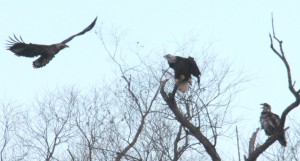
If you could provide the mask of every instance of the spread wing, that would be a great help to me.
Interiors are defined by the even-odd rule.
[[[36,68],[40,68],[44,66],[50,62],[54,57],[54,55],[43,55],[41,56],[36,60],[33,62],[33,67]]]
[[[7,41],[8,43],[8,47],[7,49],[11,51],[17,55],[18,56],[30,57],[34,57],[39,55],[43,55],[47,54],[47,50],[48,46],[44,45],[32,44],[27,44],[23,41],[22,37],[18,38],[14,35],[14,39],[10,37],[8,38],[11,39]]]
[[[189,63],[190,61],[191,69],[191,74],[196,77],[197,77],[197,81],[199,85],[200,81],[200,77],[201,73],[193,57],[188,57]]]
[[[71,36],[65,40],[60,43],[65,44],[72,40],[74,37],[82,35],[91,30],[94,26],[96,22],[97,18],[97,16],[92,23],[82,31],[76,34]]]

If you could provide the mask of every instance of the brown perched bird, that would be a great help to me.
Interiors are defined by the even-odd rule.
[[[168,54],[163,57],[168,60],[168,63],[170,68],[174,69],[175,77],[176,84],[178,85],[178,90],[184,93],[189,90],[189,85],[191,82],[191,75],[195,76],[197,79],[198,85],[200,85],[200,77],[201,73],[193,57],[184,58],[179,56],[174,56],[170,54]]]
[[[62,42],[50,45],[46,45],[34,44],[30,43],[28,44],[23,41],[22,37],[18,38],[14,35],[14,38],[8,37],[11,39],[7,41],[8,43],[8,50],[9,50],[16,54],[14,55],[28,57],[32,57],[41,56],[33,62],[33,67],[35,68],[39,68],[44,66],[50,62],[60,50],[70,46],[65,45],[75,37],[84,34],[92,29],[96,23],[97,17],[96,17],[92,23],[82,31],[76,34],[71,36]]]
[[[263,110],[261,113],[260,119],[262,130],[263,128],[267,136],[270,136],[274,134],[280,130],[279,128],[280,124],[280,119],[278,115],[271,112],[271,106],[267,103],[261,103]],[[285,134],[283,133],[279,138],[278,140],[281,145],[285,147],[287,143],[285,138]]]

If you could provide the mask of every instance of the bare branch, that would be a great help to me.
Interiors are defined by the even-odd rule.
[[[238,129],[236,125],[236,131],[237,143],[238,155],[239,161],[241,161],[240,154],[240,149],[239,142],[239,138]]]
[[[174,97],[175,95],[174,90],[176,93],[176,85],[174,88],[172,94],[167,95],[165,91],[164,90],[165,85],[167,81],[168,80],[163,80],[165,81],[161,81],[161,88],[160,92],[163,98],[168,105],[171,110],[175,116],[177,121],[180,122],[181,125],[187,128],[192,135],[197,138],[199,142],[203,145],[206,151],[209,155],[213,161],[220,161],[221,159],[217,152],[215,148],[210,142],[202,133],[201,131],[183,116],[178,107]]]
[[[250,139],[249,144],[249,154],[250,154],[254,151],[255,147],[255,143],[257,135],[257,133],[258,133],[260,128],[257,128],[255,132],[254,131]],[[244,158],[246,161],[247,158],[244,154]],[[254,161],[256,161],[255,159]]]
[[[278,42],[280,49],[280,51],[276,50],[274,47],[271,35],[270,36],[271,44],[271,48],[274,53],[281,59],[284,64],[287,71],[288,84],[290,92],[293,94],[296,100],[284,110],[281,116],[281,120],[280,125],[282,129],[284,128],[286,117],[290,111],[291,111],[295,108],[300,104],[300,98],[299,89],[297,92],[294,87],[295,81],[292,80],[292,76],[290,67],[288,62],[285,56],[282,44],[282,41],[278,39],[275,35],[273,20],[273,16],[272,18],[272,22],[273,38]]]
[[[287,72],[288,83],[288,87],[291,93],[295,98],[295,101],[288,106],[283,112],[281,116],[280,125],[280,129],[277,133],[272,136],[268,138],[264,144],[257,148],[250,154],[249,155],[248,159],[244,159],[248,161],[253,161],[263,152],[279,138],[280,134],[284,133],[284,128],[287,115],[294,109],[299,106],[300,102],[300,98],[299,91],[295,90],[294,86],[295,82],[292,80],[292,76],[290,67],[285,55],[282,44],[283,42],[276,37],[275,33],[273,15],[272,16],[272,25],[273,37],[270,33],[269,35],[271,43],[270,48],[271,46],[272,51],[277,55],[284,64]],[[273,38],[276,40],[279,46],[279,51],[274,47],[273,42]]]
[[[141,122],[133,139],[121,152],[117,153],[117,157],[116,157],[115,161],[120,161],[122,157],[124,157],[126,155],[127,151],[131,150],[129,149],[132,148],[137,141],[137,140],[141,133],[145,123],[145,120],[146,116],[142,116],[141,121]]]
[[[262,153],[277,140],[278,140],[278,138],[289,128],[287,128],[282,131],[278,132],[275,134],[271,136],[267,139],[265,143],[258,147],[256,147],[256,149],[250,154],[248,158],[245,158],[245,161],[255,161],[260,154]]]
[[[75,161],[75,157],[74,156],[69,149],[69,147],[67,150],[71,158],[71,161]]]

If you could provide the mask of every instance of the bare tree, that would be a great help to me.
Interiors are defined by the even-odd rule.
[[[291,127],[291,132],[287,136],[288,139],[287,140],[289,143],[286,151],[287,155],[286,160],[292,160],[299,161],[300,159],[300,137],[299,139],[300,133],[300,124],[295,120],[291,119],[292,124]]]
[[[76,92],[71,89],[71,92],[62,92],[56,91],[50,94],[50,92],[41,99],[37,99],[34,105],[34,109],[38,112],[34,115],[29,115],[24,117],[24,121],[25,125],[22,129],[22,136],[24,140],[26,146],[31,149],[30,152],[32,157],[38,160],[43,160],[47,161],[54,160],[59,160],[61,154],[54,155],[62,145],[67,143],[69,138],[72,137],[72,127],[69,123],[69,121],[72,116],[72,110],[76,104]],[[63,95],[67,93],[70,95]],[[33,111],[30,113],[34,113]]]
[[[204,146],[208,154],[211,156],[212,160],[216,161],[220,161],[221,159],[217,152],[215,148],[211,143],[202,133],[199,129],[199,128],[194,125],[187,119],[184,116],[179,109],[175,100],[175,94],[177,90],[178,86],[175,86],[173,92],[167,95],[164,89],[166,81],[163,81],[161,87],[161,94],[164,99],[174,114],[176,118],[182,125],[188,129],[189,129],[189,132],[198,139],[200,143]]]
[[[18,135],[23,141],[27,150],[21,158],[26,154],[27,160],[70,160],[74,161],[81,160],[87,161],[96,160],[131,160],[135,161],[168,160],[176,161],[183,160],[210,160],[218,161],[222,159],[218,148],[220,140],[225,135],[230,135],[230,130],[233,134],[236,120],[230,118],[230,113],[233,109],[233,102],[236,95],[239,91],[239,85],[246,80],[239,74],[231,70],[231,66],[216,60],[212,53],[196,52],[185,44],[174,51],[178,54],[194,56],[200,67],[202,74],[200,87],[194,82],[186,94],[179,93],[173,79],[173,73],[170,69],[166,69],[167,64],[162,57],[165,53],[143,50],[142,43],[136,43],[128,48],[123,46],[124,32],[114,31],[107,41],[102,27],[98,33],[101,43],[117,70],[114,70],[115,77],[103,86],[94,88],[83,94],[74,88],[47,92],[44,96],[37,99],[34,104],[34,110],[27,114],[22,121],[22,126]],[[287,68],[289,88],[296,99],[296,103],[291,104],[283,113],[281,122],[282,130],[275,135],[269,138],[265,144],[255,148],[257,130],[253,135],[250,142],[249,155],[245,160],[254,160],[269,146],[276,141],[278,136],[284,129],[286,115],[299,104],[299,91],[294,90],[294,83],[291,79],[291,73],[282,48],[282,41],[278,40],[273,31],[273,37],[270,36],[272,49],[280,58]],[[4,159],[11,141],[9,128],[5,131],[6,125],[13,128],[16,124],[3,121],[2,126],[4,130],[1,155]],[[294,148],[290,150],[291,158],[297,158],[297,148],[299,144],[295,143]],[[279,44],[280,50],[276,50],[272,44],[275,39]],[[131,54],[130,60],[126,59],[127,54]],[[159,55],[159,59],[153,59],[154,55]],[[10,116],[4,119],[9,120]]]
[[[205,153],[208,156],[213,160],[222,160],[216,148],[219,138],[224,134],[226,127],[231,127],[235,121],[228,118],[231,108],[231,104],[235,95],[239,90],[238,85],[244,82],[243,77],[238,77],[230,78],[229,76],[232,72],[229,66],[223,66],[223,68],[217,68],[215,58],[209,56],[207,57],[202,57],[204,63],[200,63],[200,67],[202,74],[200,87],[193,85],[189,92],[186,94],[181,94],[177,92],[177,87],[173,82],[173,87],[167,84],[169,78],[161,82],[161,90],[160,92],[169,109],[173,112],[177,121],[182,125],[189,135],[194,137],[198,142],[197,146],[201,145],[204,147]],[[170,91],[172,92],[165,92]]]
[[[292,73],[287,59],[286,58],[285,53],[283,47],[283,41],[277,38],[275,34],[274,24],[273,20],[273,16],[272,18],[272,34],[270,33],[269,35],[271,43],[270,47],[276,56],[277,55],[283,63],[286,69],[287,74],[288,88],[292,95],[295,99],[291,104],[287,106],[281,115],[280,126],[280,130],[275,134],[268,138],[265,142],[265,143],[258,147],[253,151],[249,154],[248,158],[245,158],[246,161],[255,161],[259,155],[260,155],[276,141],[280,136],[283,133],[288,129],[283,127],[285,127],[286,118],[289,113],[294,109],[299,106],[300,102],[300,90],[295,89],[295,82],[292,78]],[[273,41],[275,41],[278,43],[279,49],[275,49]],[[254,145],[250,145],[248,146],[252,146]]]
[[[99,102],[100,101],[99,96],[100,93],[95,89],[95,92],[92,92],[93,95],[89,95],[91,98],[80,97],[78,101],[79,102],[77,107],[75,107],[74,112],[74,116],[72,119],[72,124],[74,124],[74,129],[76,126],[76,133],[78,137],[73,138],[76,140],[80,140],[80,142],[78,143],[73,143],[77,146],[74,146],[75,148],[68,149],[69,155],[70,153],[71,158],[75,158],[75,156],[81,160],[85,160],[89,161],[93,160],[94,156],[93,154],[95,149],[95,145],[99,136],[100,130],[102,125],[105,118],[99,117],[99,113],[105,111],[99,111],[103,108],[97,108],[98,106],[102,106],[103,103]]]
[[[154,64],[141,56],[139,43],[136,49],[132,53],[137,56],[137,60],[141,63],[129,66],[123,58],[122,53],[130,53],[122,51],[121,44],[122,36],[125,32],[115,32],[111,33],[113,45],[107,45],[103,32],[100,28],[99,36],[102,44],[110,57],[117,66],[121,77],[124,81],[118,81],[126,83],[121,85],[127,90],[119,90],[120,92],[115,93],[116,98],[126,99],[128,104],[121,106],[125,109],[129,108],[124,114],[130,117],[139,118],[140,122],[136,128],[136,133],[132,133],[132,140],[126,140],[128,145],[121,149],[115,160],[119,160],[123,157],[134,160],[141,159],[154,158],[158,160],[179,160],[183,153],[188,150],[200,145],[192,136],[190,131],[180,124],[174,124],[176,117],[172,116],[164,105],[164,101],[157,99],[157,95],[160,87],[159,83],[168,71],[163,71],[164,74],[161,76]],[[184,96],[185,95],[178,96],[178,100],[180,100],[180,104],[184,105],[188,120],[194,123],[204,131],[214,141],[212,146],[216,146],[218,136],[224,132],[218,131],[227,121],[225,115],[227,114],[229,105],[237,89],[237,84],[241,83],[241,79],[237,79],[227,84],[225,83],[226,77],[230,72],[229,67],[219,72],[214,71],[217,70],[212,67],[214,62],[214,57],[208,57],[203,62],[203,72],[210,75],[212,77],[206,77],[206,82],[202,88],[194,88],[190,95]],[[153,125],[165,128],[169,127],[174,127],[179,130],[170,130],[172,136],[166,136],[162,129],[158,129],[154,132],[147,129]],[[164,125],[159,125],[159,123],[154,121],[156,116],[151,116],[152,114],[164,119],[172,118],[164,123]],[[135,150],[140,145],[149,150],[144,153],[141,153],[142,150]],[[140,137],[147,139],[142,145],[136,141]],[[131,131],[133,122],[131,121],[125,125]],[[128,156],[129,149],[132,149],[137,154]],[[171,139],[173,144],[166,143],[166,139]],[[203,97],[203,88],[207,89]],[[153,155],[152,151],[156,151],[158,155]],[[165,63],[161,56],[161,63]],[[202,153],[202,151],[194,150],[198,153]],[[120,137],[119,133],[114,137]],[[203,114],[208,117],[202,118]],[[118,89],[122,89],[122,87],[117,86]],[[154,133],[163,132],[158,135]],[[187,51],[179,49],[178,51]],[[212,110],[211,106],[215,107]],[[158,107],[162,105],[163,108]],[[127,116],[124,120],[128,119]]]
[[[21,143],[22,140],[18,137],[17,138],[18,133],[18,129],[22,126],[22,122],[20,120],[21,116],[22,116],[20,108],[13,103],[11,102],[5,103],[3,102],[1,106],[0,117],[1,115],[0,122],[1,135],[0,144],[0,159],[1,161],[10,160],[24,160],[28,153],[28,149],[25,148]]]
[[[148,66],[142,61],[140,65],[134,67],[130,66],[129,67],[124,64],[122,59],[117,58],[117,56],[122,56],[118,53],[120,41],[122,37],[123,32],[120,33],[116,32],[112,34],[113,44],[113,48],[110,50],[107,45],[101,27],[99,33],[98,33],[100,40],[111,59],[118,67],[122,80],[118,80],[118,82],[124,82],[120,84],[122,87],[118,86],[113,93],[115,97],[122,104],[116,104],[124,111],[120,114],[124,117],[121,119],[125,122],[124,126],[128,128],[129,132],[127,137],[120,137],[125,142],[119,145],[119,149],[114,160],[118,161],[125,157],[125,158],[129,158],[132,160],[141,160],[141,159],[138,153],[137,156],[128,155],[129,150],[133,149],[139,138],[145,126],[146,120],[148,116],[151,112],[156,100],[158,95],[159,87],[152,79],[149,75],[154,71],[150,66]],[[116,130],[118,136],[122,136],[122,134]],[[113,119],[112,121],[113,125],[115,122]],[[134,126],[135,123],[138,126]]]
[[[109,136],[111,133],[111,123],[114,116],[111,113],[113,101],[111,101],[108,91],[104,89],[94,88],[92,90],[88,91],[88,93],[80,96],[78,100],[78,106],[74,108],[74,115],[72,118],[72,123],[75,129],[76,129],[74,133],[75,135],[69,143],[70,148],[68,150],[71,159],[75,160],[75,159],[88,161],[95,160],[111,160],[110,154],[108,153],[113,152],[110,148],[111,143],[110,142]]]

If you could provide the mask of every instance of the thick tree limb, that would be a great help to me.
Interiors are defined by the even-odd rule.
[[[260,128],[257,128],[255,132],[253,132],[251,139],[250,137],[249,146],[249,154],[253,152],[255,148],[255,143],[257,135],[257,133],[258,133]]]
[[[253,153],[255,148],[255,143],[257,135],[257,133],[258,133],[260,128],[257,128],[255,132],[254,131],[250,139],[249,144],[249,154]],[[244,159],[247,160],[247,158],[244,154]]]
[[[126,81],[127,85],[127,89],[133,99],[135,103],[138,108],[141,115],[141,120],[137,130],[134,136],[132,141],[120,152],[118,152],[116,157],[115,160],[116,161],[120,161],[123,157],[127,156],[128,157],[127,153],[136,143],[141,134],[143,129],[145,125],[145,122],[146,118],[150,112],[152,106],[155,99],[156,99],[159,92],[159,88],[158,87],[152,99],[148,108],[145,112],[143,112],[142,107],[139,100],[137,96],[131,89],[131,80],[130,76],[129,79],[124,76],[124,72],[122,78]]]
[[[175,84],[173,91],[168,96],[164,90],[165,85],[167,81],[168,80],[163,80],[165,81],[161,81],[161,87],[160,92],[164,100],[167,104],[171,110],[174,114],[177,121],[183,126],[188,129],[191,134],[203,145],[206,151],[213,161],[221,161],[221,159],[217,152],[215,148],[211,143],[200,131],[200,130],[184,117],[184,116],[180,111],[178,107],[174,97],[177,89],[177,87]]]
[[[133,139],[121,152],[117,153],[117,155],[115,159],[115,161],[120,161],[122,157],[124,157],[129,150],[134,146],[141,133],[145,123],[145,120],[146,116],[144,116],[141,118],[141,122]]]
[[[256,147],[256,149],[252,152],[250,153],[248,158],[245,158],[245,161],[256,161],[257,157],[262,153],[277,140],[281,136],[283,132],[285,132],[288,128],[285,129],[271,136],[267,139],[265,143],[258,147]]]
[[[294,83],[292,79],[292,76],[290,67],[285,55],[282,45],[283,41],[278,39],[275,35],[273,16],[272,19],[272,27],[273,35],[269,34],[271,44],[270,46],[272,50],[280,59],[284,64],[287,72],[288,83],[288,87],[290,91],[295,98],[295,101],[288,106],[283,112],[281,116],[280,125],[280,129],[277,133],[272,136],[268,138],[264,144],[257,148],[250,154],[248,158],[245,158],[246,161],[255,161],[258,156],[262,153],[279,138],[281,134],[285,131],[284,128],[287,115],[294,109],[299,106],[300,102],[300,97],[299,93],[300,90],[296,90],[294,87]],[[277,42],[279,46],[279,50],[275,49],[273,42],[274,38]]]

